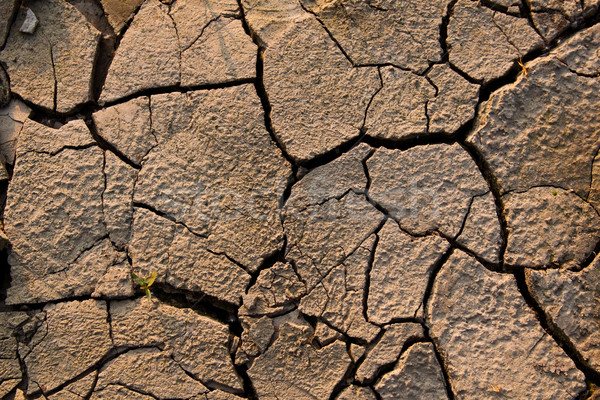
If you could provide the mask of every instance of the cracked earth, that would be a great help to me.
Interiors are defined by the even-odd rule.
[[[0,0],[0,187],[2,220],[0,266],[0,398],[12,400],[195,400],[600,399],[600,370],[600,130],[600,0]],[[130,273],[157,276],[148,299]]]

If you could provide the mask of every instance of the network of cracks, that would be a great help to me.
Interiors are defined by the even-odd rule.
[[[14,0],[1,3],[0,142],[4,235],[0,321],[0,399],[183,399],[190,400],[275,399],[593,399],[600,380],[600,188],[600,14],[598,1],[472,0],[397,1],[387,0],[126,0]],[[157,276],[148,298],[132,279],[131,274]]]

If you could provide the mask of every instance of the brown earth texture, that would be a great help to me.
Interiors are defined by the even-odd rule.
[[[577,400],[600,398],[600,21],[600,0],[0,0],[0,399],[89,400]]]

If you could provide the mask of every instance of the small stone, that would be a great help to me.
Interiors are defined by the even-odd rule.
[[[468,210],[472,197],[487,193],[489,189],[474,161],[460,145],[433,144],[414,147],[404,151],[381,148],[366,162],[371,178],[371,186],[369,190],[369,196],[387,211],[399,224],[402,228],[414,235],[424,235],[436,231],[445,236],[454,237],[458,234]]]
[[[350,359],[342,342],[337,341],[316,351],[311,345],[312,333],[308,328],[288,322],[284,322],[279,329],[279,336],[267,351],[256,359],[249,370],[248,374],[259,397],[268,399],[301,398],[312,398],[325,399],[329,397],[337,384],[343,377],[350,364]]]
[[[167,354],[156,348],[142,348],[126,352],[104,366],[99,374],[95,390],[102,390],[109,386],[116,385],[126,387],[135,391],[148,394],[161,399],[167,398],[174,399],[186,399],[205,393],[209,390],[199,382],[188,376],[185,371]]]
[[[410,347],[401,357],[398,362],[393,371],[384,375],[381,380],[375,385],[375,389],[383,400],[395,400],[399,398],[412,399],[422,399],[426,398],[437,399],[448,399],[443,375],[431,343],[416,343]]]
[[[401,230],[396,222],[388,219],[378,235],[380,239],[376,249],[372,268],[370,272],[370,284],[367,303],[367,314],[370,322],[380,325],[388,323],[398,319],[417,318],[423,314],[422,304],[431,272],[450,246],[447,241],[435,235],[424,237],[413,237]]]
[[[573,362],[544,330],[520,293],[513,276],[491,272],[465,253],[457,249],[440,271],[434,284],[431,298],[428,304],[427,319],[430,326],[430,333],[444,359],[451,384],[456,397],[464,400],[490,398],[499,394],[506,399],[522,399],[523,393],[528,393],[528,398],[535,400],[563,398],[575,398],[586,389],[585,378],[582,372],[578,370]]]
[[[371,383],[375,380],[382,369],[393,364],[398,360],[403,349],[409,341],[420,340],[424,340],[423,328],[418,323],[399,323],[389,325],[381,338],[367,354],[367,355],[358,369],[355,376],[358,381],[362,383]]]
[[[556,270],[537,271],[526,269],[525,274],[527,285],[532,295],[541,306],[544,311],[570,340],[586,362],[596,371],[600,371],[600,348],[596,345],[600,340],[600,308],[598,296],[600,289],[600,257],[596,257],[592,264],[581,271],[575,272],[564,269]]]
[[[20,28],[19,29],[20,32],[29,34],[33,34],[35,31],[38,25],[39,21],[36,16],[34,12],[30,9],[27,9],[26,15],[24,20]]]
[[[372,389],[368,387],[363,387],[352,385],[342,391],[336,398],[338,400],[376,400],[377,398]]]
[[[145,297],[135,300],[128,300],[111,302],[110,309],[114,342],[115,346],[141,347],[155,346],[159,344],[164,347],[163,351],[172,354],[172,359],[191,376],[195,379],[210,385],[219,385],[235,392],[242,393],[242,380],[236,373],[230,357],[228,345],[230,334],[226,325],[203,316],[199,315],[190,309],[181,309],[166,305],[157,301],[150,303]]]
[[[492,263],[500,263],[500,253],[503,241],[501,227],[497,212],[494,197],[491,192],[485,195],[474,197],[467,217],[461,233],[456,240],[458,244],[466,247],[485,260]]]
[[[511,193],[504,196],[507,226],[509,232],[505,260],[508,265],[541,268],[562,266],[566,268],[579,266],[594,250],[600,238],[600,215],[591,206],[574,193],[557,188],[547,187],[538,187],[523,193]]]
[[[30,347],[23,360],[27,368],[29,381],[27,394],[30,395],[41,388],[45,392],[50,391],[69,381],[93,366],[104,357],[112,347],[112,343],[107,322],[107,310],[105,301],[89,300],[53,304],[47,305],[44,309],[46,319],[33,337],[32,342],[37,344]]]

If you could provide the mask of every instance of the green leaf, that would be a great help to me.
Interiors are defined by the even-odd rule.
[[[145,286],[149,287],[153,284],[155,280],[157,275],[157,271],[154,271],[150,276],[146,278],[145,282],[146,284]]]
[[[151,294],[149,289],[147,288],[146,287],[145,292],[147,297],[150,302],[151,300]]]
[[[134,280],[141,286],[145,286],[146,285],[146,281],[138,276],[132,272],[131,271],[131,275]]]

